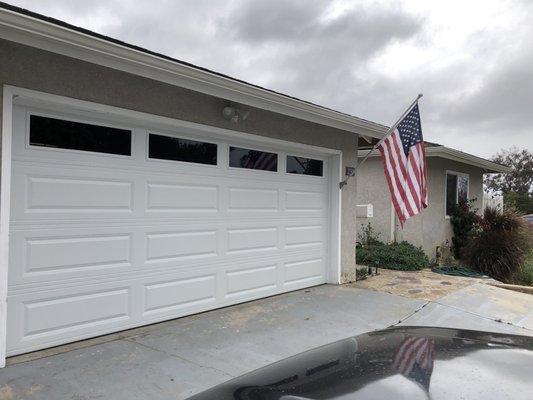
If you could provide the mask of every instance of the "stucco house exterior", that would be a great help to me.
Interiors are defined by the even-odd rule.
[[[483,175],[487,173],[508,173],[509,168],[482,158],[437,144],[426,142],[425,147],[428,171],[429,205],[419,214],[407,220],[401,230],[394,213],[379,152],[375,149],[366,161],[357,170],[357,218],[358,228],[369,223],[380,236],[382,241],[405,240],[422,248],[431,260],[435,258],[437,246],[441,246],[453,236],[448,214],[451,206],[461,198],[468,199],[476,199],[474,205],[481,212],[483,208]],[[359,147],[358,158],[362,159],[370,150],[368,145]]]
[[[0,231],[0,365],[10,356],[323,283],[340,283],[355,271],[354,240],[356,233],[356,182],[353,178],[341,190],[338,183],[344,179],[345,169],[356,165],[359,137],[382,138],[387,127],[257,86],[3,3],[0,7],[1,161]]]

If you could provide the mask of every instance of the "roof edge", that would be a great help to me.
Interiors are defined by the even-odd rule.
[[[427,157],[438,157],[464,163],[470,165],[484,169],[486,173],[507,173],[512,171],[511,168],[491,161],[480,157],[457,150],[441,145],[442,146],[426,147],[425,149]],[[368,150],[359,150],[357,157],[361,158],[367,155]],[[370,156],[375,157],[380,154],[378,150],[372,150]]]
[[[511,168],[471,154],[443,146],[436,147],[432,147],[426,148],[426,155],[440,157],[461,162],[481,168],[486,170],[487,173],[507,173],[513,170]]]
[[[113,40],[102,35],[46,17],[12,6],[0,4],[0,37],[4,39],[137,75],[255,107],[358,134],[379,138],[384,136],[388,128],[385,126],[251,84],[155,53],[118,41]]]

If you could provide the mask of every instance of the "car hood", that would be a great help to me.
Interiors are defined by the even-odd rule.
[[[533,338],[521,336],[455,329],[420,327],[402,327],[373,332],[335,342],[294,356],[247,374],[192,397],[189,400],[219,399],[256,400],[336,399],[396,399],[492,399],[531,399],[533,394]]]

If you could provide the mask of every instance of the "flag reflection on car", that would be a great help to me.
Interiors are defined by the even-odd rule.
[[[427,391],[429,391],[430,380],[433,370],[435,354],[435,347],[434,340],[426,337],[407,337],[402,342],[396,352],[392,365],[392,369],[400,373],[409,379],[421,385]]]

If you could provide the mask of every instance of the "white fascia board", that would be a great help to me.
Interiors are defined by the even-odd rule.
[[[426,147],[425,149],[427,157],[438,157],[451,160],[474,166],[483,169],[485,173],[507,173],[511,171],[511,168],[493,162],[482,158],[443,146],[438,146],[436,147]],[[358,158],[365,157],[369,150],[358,150]],[[379,150],[372,150],[370,157],[375,157],[380,155]]]
[[[387,131],[387,127],[355,117],[306,102],[206,71],[137,50],[45,21],[9,10],[0,9],[0,34],[1,38],[111,68],[233,101],[255,107],[362,135],[381,139]]]

